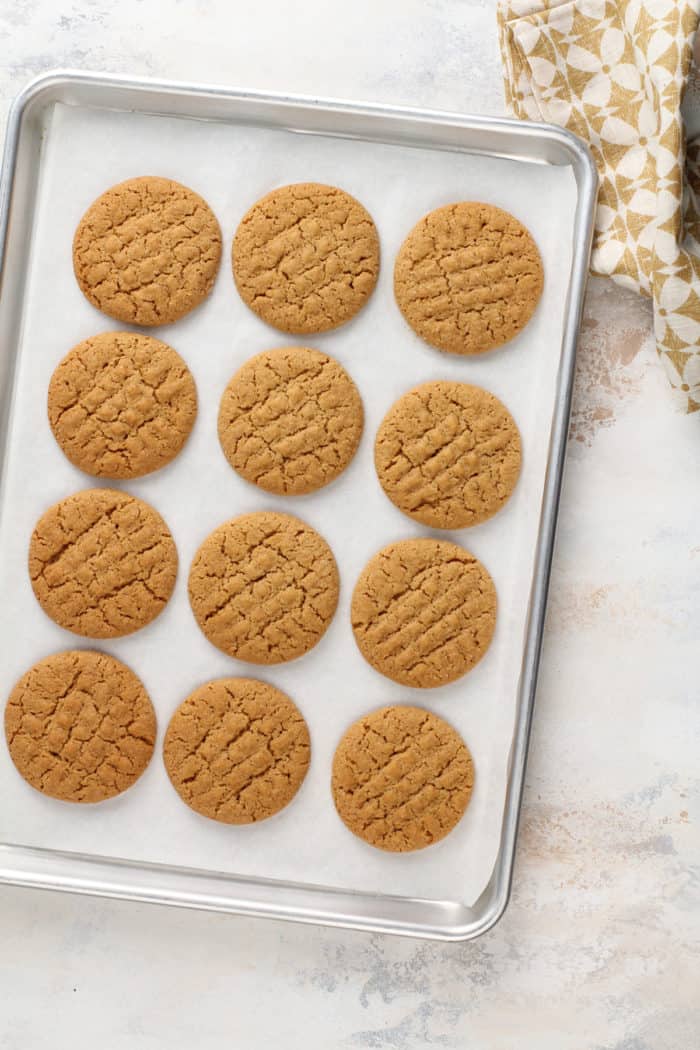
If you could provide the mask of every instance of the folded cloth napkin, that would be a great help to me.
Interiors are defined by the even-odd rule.
[[[698,24],[700,0],[499,0],[498,15],[507,105],[521,119],[544,120],[570,129],[589,143],[600,174],[600,188],[591,267],[594,274],[605,275],[652,298],[657,349],[679,402],[687,412],[700,409],[700,141],[686,144],[680,106],[691,62],[693,38]]]

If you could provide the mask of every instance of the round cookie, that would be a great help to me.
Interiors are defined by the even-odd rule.
[[[391,501],[407,515],[427,526],[442,529],[454,529],[477,524],[493,516],[509,498],[519,477],[521,462],[521,443],[518,429],[509,411],[496,396],[481,388],[457,382],[437,381],[423,384],[409,391],[391,407],[378,429],[375,444],[375,467],[382,487]]]
[[[461,819],[470,800],[474,781],[474,769],[471,754],[459,734],[445,721],[427,710],[410,706],[389,706],[372,712],[357,721],[346,731],[335,752],[332,770],[332,794],[339,815],[350,831],[371,845],[391,852],[406,852],[423,848],[444,838]]]
[[[137,676],[120,661],[104,653],[83,650],[60,652],[41,660],[22,676],[10,694],[5,711],[5,733],[11,758],[22,777],[33,787],[51,797],[72,802],[95,803],[112,797],[128,789],[141,775],[150,761],[156,736],[156,719],[149,697]]]
[[[373,219],[360,203],[342,189],[315,183],[298,183],[277,188],[256,202],[244,216],[235,234],[232,253],[234,280],[242,299],[262,320],[281,331],[297,334],[319,333],[337,327],[350,319],[362,308],[375,287],[379,268],[379,241]]]
[[[422,538],[395,542],[381,549],[368,563],[357,581],[351,602],[351,620],[356,642],[365,659],[379,672],[402,685],[423,688],[442,686],[456,680],[474,667],[488,649],[495,628],[497,600],[494,584],[487,570],[470,552],[451,542]]]
[[[403,242],[395,263],[394,286],[396,301],[407,322],[422,339],[441,350],[462,355],[483,353],[512,339],[530,320],[542,292],[543,270],[539,251],[529,231],[511,214],[492,205],[476,202],[459,202],[431,211],[419,221]]]
[[[105,478],[124,479],[139,477],[157,470],[172,460],[182,448],[193,426],[197,410],[197,395],[193,378],[182,358],[168,345],[149,336],[131,332],[106,332],[83,341],[73,348],[57,366],[51,378],[48,395],[48,415],[53,434],[64,453],[75,466],[89,474]]]
[[[175,544],[163,519],[150,505],[121,491],[95,488],[81,491],[50,507],[38,521],[30,541],[28,568],[34,593],[45,612],[60,626],[82,636],[105,639],[127,635],[149,624],[162,610],[171,596],[176,579],[178,559]]]
[[[248,360],[232,378],[222,398],[218,421],[218,432],[223,451],[232,467],[245,479],[270,492],[281,495],[297,495],[315,491],[336,478],[345,468],[355,454],[363,429],[363,408],[359,393],[352,379],[336,360],[314,349],[293,346],[266,351]]]
[[[165,736],[163,750],[164,764],[173,786],[184,802],[199,814],[227,824],[248,824],[268,818],[288,805],[301,786],[310,763],[310,740],[307,724],[296,706],[283,692],[264,682],[246,678],[227,678],[208,682],[197,689],[181,704],[172,717]]]
[[[143,175],[115,185],[100,196],[85,212],[75,232],[73,243],[73,263],[76,279],[86,298],[99,310],[118,321],[145,326],[168,324],[181,318],[201,303],[213,287],[221,256],[221,234],[217,220],[207,203],[194,191],[170,179]]]
[[[274,664],[294,659],[308,652],[321,639],[332,619],[338,602],[339,582],[337,566],[330,547],[317,532],[298,518],[274,512],[257,512],[233,518],[212,532],[200,547],[192,562],[189,580],[189,596],[194,615],[205,636],[218,648],[232,657],[256,664]]]

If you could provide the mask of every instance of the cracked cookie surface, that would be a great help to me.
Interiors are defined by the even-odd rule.
[[[307,725],[299,710],[287,695],[267,683],[247,678],[227,678],[208,682],[197,689],[181,704],[172,717],[166,732],[163,748],[164,763],[171,782],[183,801],[201,815],[229,824],[247,824],[266,819],[287,806],[302,785],[310,762],[310,739]]]
[[[379,268],[379,240],[373,220],[364,207],[346,192],[335,187],[314,183],[298,183],[277,188],[256,202],[243,218],[235,234],[232,253],[234,279],[242,299],[262,320],[281,331],[297,334],[318,333],[337,327],[350,319],[362,308],[375,287]]]
[[[156,720],[152,704],[141,682],[131,670],[115,658],[99,652],[81,650],[56,653],[38,662],[23,675],[10,694],[5,711],[5,731],[9,752],[18,771],[27,782],[46,795],[65,801],[91,803],[102,801],[125,791],[139,778],[150,761],[156,735]]]
[[[528,230],[511,214],[492,205],[476,202],[461,202],[435,209],[422,218],[405,239],[397,256],[394,273],[394,288],[396,301],[407,322],[422,339],[441,350],[462,355],[479,354],[503,344],[519,333],[529,321],[541,296],[543,281],[542,261],[536,245]]]
[[[392,406],[379,427],[375,442],[375,466],[379,480],[388,498],[406,514],[425,525],[441,529],[456,529],[477,524],[493,516],[509,498],[519,477],[521,462],[521,442],[518,429],[509,411],[496,396],[481,388],[457,382],[438,381],[423,384],[409,391]]]
[[[352,379],[336,360],[314,349],[291,346],[266,351],[248,360],[232,378],[222,398],[218,421],[218,432],[223,451],[232,467],[247,480],[270,492],[281,495],[297,495],[315,491],[335,479],[345,468],[355,454],[363,429],[363,408],[359,393]]]
[[[274,512],[258,512],[231,519],[212,532],[200,547],[192,562],[189,579],[189,596],[194,615],[205,636],[218,648],[232,657],[257,664],[274,664],[298,658],[316,645],[330,624],[337,605],[339,588],[338,570],[331,548],[316,531],[298,518]]]
[[[455,681],[475,666],[488,649],[495,629],[497,598],[493,581],[484,566],[468,550],[447,541],[422,538],[395,542],[381,549],[368,563],[357,581],[351,602],[351,622],[357,644],[364,657],[376,670],[400,684],[420,688],[432,688]]]
[[[77,634],[92,638],[112,638],[130,634],[151,622],[164,608],[174,589],[178,562],[176,547],[165,522],[149,504],[122,491],[95,488],[79,492],[50,507],[39,520],[31,537],[29,553],[29,572],[34,593],[45,612],[59,625]]]
[[[131,332],[106,332],[85,340],[74,347],[57,366],[50,380],[48,396],[48,415],[53,434],[64,453],[75,466],[91,475],[115,479],[130,479],[153,472],[171,461],[180,451],[191,431],[197,413],[197,396],[193,378],[182,358],[168,345],[149,336]]]
[[[410,706],[390,706],[367,714],[348,729],[338,745],[332,766],[332,794],[339,815],[350,831],[373,846],[393,852],[405,852],[424,848],[444,838],[461,819],[470,800],[474,781],[474,766],[469,750],[459,734],[445,721],[427,710]]]
[[[73,244],[73,263],[76,279],[86,298],[98,309],[116,320],[146,326],[168,324],[182,317],[201,303],[211,290],[218,270],[221,254],[221,235],[218,223],[208,204],[194,191],[170,179],[154,176],[142,176],[125,181],[107,190],[85,212],[75,232]]]

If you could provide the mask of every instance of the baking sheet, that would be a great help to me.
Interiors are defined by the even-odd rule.
[[[75,806],[44,798],[23,782],[0,746],[0,838],[18,843],[375,892],[474,902],[488,882],[498,851],[523,643],[571,258],[570,236],[577,193],[571,169],[221,124],[56,105],[46,132],[0,516],[0,639],[0,700],[32,662],[59,649],[100,647],[126,662],[145,682],[159,717],[159,733],[155,757],[141,780],[127,794],[96,806]],[[122,327],[96,312],[82,296],[72,275],[71,244],[75,227],[86,206],[110,184],[138,174],[162,174],[187,184],[207,198],[223,227],[225,256],[213,293],[204,305],[183,321],[151,331],[181,352],[198,383],[199,415],[191,439],[175,462],[152,477],[116,485],[154,504],[173,531],[180,555],[180,572],[172,602],[153,624],[129,638],[99,644],[76,638],[47,619],[33,597],[26,569],[27,543],[35,521],[51,502],[96,483],[70,465],[55,444],[45,417],[46,390],[53,367],[73,344],[97,332]],[[464,679],[437,690],[413,690],[388,681],[369,668],[355,647],[348,617],[353,584],[367,560],[384,542],[432,533],[405,517],[385,499],[373,470],[372,445],[377,426],[392,401],[418,382],[442,377],[485,385],[506,402],[522,431],[524,466],[514,497],[494,519],[475,528],[441,535],[467,546],[489,567],[499,594],[499,615],[494,641],[484,660]],[[187,574],[192,555],[208,532],[232,515],[267,508],[298,514],[321,532],[334,550],[341,572],[341,598],[335,620],[318,648],[292,664],[264,669],[229,659],[209,644],[196,627],[187,602]],[[545,263],[545,289],[539,309],[524,334],[508,346],[479,359],[452,359],[424,345],[403,322],[392,296],[392,263],[404,235],[427,210],[458,199],[481,199],[512,210],[533,231]],[[272,331],[246,309],[235,292],[229,266],[230,244],[237,222],[251,203],[279,183],[308,180],[336,183],[358,197],[372,214],[380,233],[383,264],[377,289],[365,310],[339,331],[301,340]],[[358,454],[345,475],[316,495],[275,498],[244,483],[226,463],[215,436],[219,398],[229,378],[244,360],[263,349],[303,341],[339,358],[358,384],[366,408],[365,432]],[[277,685],[293,698],[309,722],[313,751],[310,773],[292,805],[265,823],[243,828],[222,826],[190,812],[171,788],[159,755],[168,717],[189,692],[208,678],[250,673]],[[422,704],[449,720],[467,740],[476,761],[476,784],[471,804],[458,828],[440,844],[415,854],[394,856],[373,849],[351,835],[336,816],[328,786],[334,747],[348,724],[371,708],[397,702]]]

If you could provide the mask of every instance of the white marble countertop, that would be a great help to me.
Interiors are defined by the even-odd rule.
[[[302,1050],[331,1047],[405,1049],[429,1045],[474,1050],[693,1050],[700,1045],[700,709],[697,680],[700,601],[700,418],[676,414],[655,356],[648,304],[606,283],[591,282],[580,349],[575,407],[512,903],[500,926],[474,944],[447,946],[5,888],[0,889],[0,1049],[5,1050],[124,1048]],[[275,0],[120,0],[1,0],[0,118],[28,78],[51,67],[71,66],[486,113],[503,111],[493,0],[354,0],[348,6],[313,0],[298,4]]]

